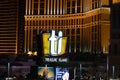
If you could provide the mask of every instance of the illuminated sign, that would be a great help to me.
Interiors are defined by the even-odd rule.
[[[57,54],[59,55],[61,53],[61,49],[62,49],[62,31],[60,31],[58,32],[58,37],[55,36],[55,31],[53,29],[50,38],[49,38],[49,41],[50,41],[50,52],[52,55],[56,55]],[[55,44],[55,42],[57,43]],[[56,42],[57,41],[57,42]],[[56,45],[56,46],[55,46]]]
[[[51,33],[43,33],[43,44],[44,54],[50,56],[48,55],[53,56],[58,56],[64,54],[65,54],[66,45],[67,41],[67,37],[63,37],[62,31],[60,31],[58,32],[58,36],[55,35],[55,31],[53,30],[52,29]]]
[[[68,62],[68,59],[66,58],[45,58],[45,62]]]
[[[55,76],[54,71],[54,67],[38,67],[38,76],[46,78],[45,80],[54,80],[55,77],[54,74]],[[40,78],[40,80],[41,80],[41,79]],[[43,79],[42,78],[42,80],[43,80]]]
[[[54,80],[69,80],[69,69],[68,68],[58,67],[57,67],[55,71],[56,71],[56,76],[55,77],[56,79]]]

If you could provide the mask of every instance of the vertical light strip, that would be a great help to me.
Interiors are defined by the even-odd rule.
[[[70,15],[72,12],[72,0],[70,0]]]
[[[99,7],[103,6],[102,5],[102,0],[100,0],[99,3]]]
[[[86,12],[86,8],[88,4],[87,4],[86,0],[83,0],[83,12]]]
[[[59,9],[60,13],[61,15],[62,13],[62,7],[63,3],[62,5],[62,0],[60,0],[60,11]]]
[[[59,14],[59,0],[57,0],[57,14]]]
[[[18,6],[17,7],[17,11],[16,24],[16,41],[15,54],[19,53],[18,52],[18,25],[19,27],[18,22]],[[19,4],[17,0],[17,5],[20,5]]]
[[[30,35],[30,29],[31,25],[29,26],[27,32],[28,30],[27,34],[28,38],[27,36],[27,53],[29,51],[29,47],[30,41],[29,43]]]
[[[76,37],[76,33],[77,35],[76,30],[77,29],[76,26],[77,25],[76,22],[78,20],[74,19],[74,23],[75,35],[75,44],[74,51],[76,54],[76,40],[77,42]]]
[[[31,6],[31,0],[29,0],[29,14],[30,16]]]
[[[82,52],[82,25],[79,23],[82,23],[82,19],[79,19],[78,23],[80,28],[80,44],[81,42],[80,47],[80,52]]]
[[[65,1],[64,5],[65,3],[64,9],[64,13],[67,13],[67,0],[63,0]]]
[[[26,44],[27,38],[27,31],[26,26],[24,27],[25,33],[25,37],[24,44],[25,48],[24,46],[24,51],[26,54],[26,46],[27,42]],[[27,21],[26,22],[28,25]]]
[[[44,0],[44,15],[46,15],[47,9],[47,8],[46,5],[47,7],[46,3],[47,5],[46,0]]]
[[[82,5],[83,1],[82,3],[83,0],[80,0],[80,12],[82,12],[83,8],[83,3]]]
[[[40,0],[38,0],[38,15],[40,15]]]
[[[92,0],[90,0],[90,11],[92,8]]]
[[[77,13],[77,0],[75,0],[75,13]]]
[[[56,14],[56,0],[54,0],[54,14]]]
[[[68,25],[69,24],[70,31],[69,34],[69,51],[71,54],[71,27],[70,22],[71,24],[71,19],[67,21],[69,21]]]
[[[53,0],[51,0],[51,7],[50,12],[52,16],[53,8]]]
[[[99,8],[99,0],[97,2],[97,8]]]
[[[49,0],[47,0],[47,13],[49,16]]]
[[[32,15],[34,15],[34,0],[32,0]]]
[[[26,16],[28,12],[27,12],[29,8],[28,7],[28,0],[26,0]]]

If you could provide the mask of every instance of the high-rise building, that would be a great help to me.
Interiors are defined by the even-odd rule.
[[[18,27],[18,0],[1,0],[0,3],[0,54],[17,54],[17,43],[18,35],[17,36],[18,31],[17,33]]]
[[[40,34],[41,29],[42,30],[47,31],[52,30],[56,30],[56,34],[59,30],[62,30],[64,36],[68,37],[68,39],[67,43],[68,43],[66,52],[71,53],[83,53],[98,54],[103,53],[108,54],[109,52],[109,47],[110,29],[110,0],[26,0],[26,9],[24,19],[25,17],[25,24],[24,28],[25,32],[24,47],[24,52],[26,53],[30,51],[35,51],[36,49],[36,35]]]
[[[110,53],[113,55],[120,55],[120,49],[119,51],[120,47],[120,14],[119,16],[120,12],[120,3],[116,3],[112,5],[111,6],[111,26],[110,30],[111,34],[110,39]]]

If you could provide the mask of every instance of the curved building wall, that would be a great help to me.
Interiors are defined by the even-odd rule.
[[[27,54],[28,51],[34,51],[37,49],[36,46],[36,35],[40,33],[41,29],[42,30],[48,31],[53,29],[57,31],[62,30],[64,35],[68,37],[68,41],[67,50],[66,52],[73,53],[88,53],[93,54],[108,53],[109,41],[109,26],[110,28],[109,17],[110,12],[109,8],[106,8],[102,7],[101,2],[101,0],[26,0],[26,15],[24,16],[25,20],[25,28],[24,26],[25,34],[25,45],[24,50]],[[101,18],[104,16],[107,16],[106,19]],[[107,9],[107,13],[106,11]]]

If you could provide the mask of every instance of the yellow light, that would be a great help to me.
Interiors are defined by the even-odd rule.
[[[30,56],[32,55],[32,51],[28,51],[30,52],[26,53]]]
[[[33,55],[36,56],[37,56],[37,51],[35,51]]]
[[[50,50],[49,52],[50,46],[49,48],[50,44],[50,43],[48,39],[50,35],[49,33],[44,33],[43,36],[43,50],[45,55],[48,54],[49,54]]]
[[[67,37],[63,37],[62,42],[62,49],[61,54],[64,54],[66,49],[67,39]]]
[[[50,40],[49,42],[50,33],[43,33],[43,50],[45,55],[51,54],[50,53]],[[67,37],[62,37],[62,49],[60,55],[65,54],[66,47],[67,41]],[[53,46],[58,47],[56,45]]]

